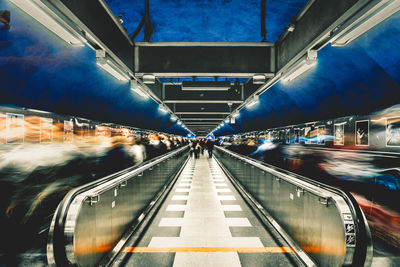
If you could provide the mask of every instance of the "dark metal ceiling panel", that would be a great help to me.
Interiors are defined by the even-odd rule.
[[[271,56],[273,45],[269,43],[168,43],[136,43],[135,51],[135,72],[139,74],[153,73],[157,76],[171,77],[190,76],[198,76],[214,74],[221,76],[246,77],[250,77],[254,74],[272,74],[273,72]]]
[[[182,91],[180,85],[165,85],[165,100],[227,100],[225,101],[234,100],[242,100],[241,92],[233,89],[226,91],[209,91],[205,90],[199,91]]]
[[[245,83],[244,84],[243,95],[243,99],[246,99],[254,93],[259,87],[259,85],[253,84],[253,80],[251,79],[250,79]]]
[[[184,99],[186,100],[178,99],[167,99],[162,102],[167,103],[181,103],[200,104],[222,104],[226,103],[227,104],[232,103],[239,104],[244,102],[241,100],[235,100],[217,99]]]
[[[204,91],[209,90],[220,90],[224,91],[230,89],[231,87],[231,82],[229,81],[182,81],[181,86],[182,90],[193,90],[197,91],[200,90]]]
[[[219,114],[222,114],[222,112],[231,112],[231,110],[228,105],[229,104],[186,104],[179,103],[175,104],[168,104],[171,109],[177,114],[181,114],[181,112],[195,112],[207,114],[207,112],[211,112]],[[232,109],[236,108],[239,104],[232,104]]]
[[[182,120],[186,119],[199,120],[205,120],[209,119],[216,120],[220,120],[220,121],[225,118],[228,114],[224,114],[218,113],[209,114],[202,112],[203,113],[191,114],[178,114],[179,116]]]
[[[217,122],[221,121],[221,118],[181,118],[182,121],[195,122],[212,122],[219,121]]]
[[[318,39],[318,37],[324,34],[328,29],[332,28],[335,22],[341,18],[347,17],[346,12],[353,8],[354,10],[356,4],[359,5],[364,4],[368,1],[360,0],[336,0],[334,1],[320,0],[311,1],[306,12],[302,12],[295,24],[295,30],[289,33],[282,39],[277,42],[277,68],[278,70],[285,66],[288,62],[298,55],[303,54],[302,50],[306,49]]]
[[[162,91],[163,85],[159,80],[160,79],[155,79],[155,83],[153,84],[146,84],[149,89],[160,99],[162,99],[163,95]]]
[[[231,113],[229,112],[220,112],[216,111],[212,112],[192,111],[178,111],[174,113],[177,114],[185,116],[190,116],[207,117],[215,117],[217,115],[227,115]]]
[[[131,42],[127,37],[126,33],[124,33],[122,27],[116,21],[113,14],[106,9],[103,1],[95,0],[60,0],[68,9],[96,35],[121,61],[133,71],[133,47]]]

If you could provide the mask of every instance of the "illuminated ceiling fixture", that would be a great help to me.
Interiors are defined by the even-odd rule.
[[[314,67],[317,63],[317,51],[315,50],[309,50],[306,56],[303,57],[291,66],[289,68],[284,74],[283,78],[282,76],[282,81],[284,82],[288,82],[293,80],[309,70]]]
[[[102,68],[117,79],[121,81],[126,81],[130,80],[127,75],[128,74],[123,73],[118,66],[109,59],[106,56],[106,52],[103,50],[96,50],[96,63]]]
[[[155,84],[155,76],[150,74],[146,74],[144,75],[143,76],[143,83],[146,84]]]
[[[222,128],[224,125],[223,121],[220,125]]]
[[[238,118],[240,116],[239,111],[237,111],[233,113],[232,116],[234,118]]]
[[[28,0],[8,0],[11,2],[51,31],[68,43],[75,46],[83,46],[84,44],[83,38],[70,26],[61,18],[49,8],[44,4],[40,1]]]
[[[253,84],[263,84],[265,83],[266,77],[263,75],[256,75],[254,76],[253,77]]]
[[[229,117],[228,116],[225,120],[225,123],[229,123],[230,119],[229,121]]]
[[[220,81],[216,81],[212,82],[208,81],[183,81],[182,84],[182,90],[185,91],[227,91],[232,88],[231,87],[231,83],[230,82]]]
[[[183,123],[180,121],[178,121],[177,124],[180,125]]]
[[[400,10],[400,0],[382,0],[377,5],[375,0],[371,5],[368,5],[357,14],[361,15],[356,15],[339,28],[338,33],[334,35],[334,36],[331,42],[332,46],[337,46],[341,47],[346,45],[389,17],[395,13]],[[370,6],[375,4],[376,5],[371,8]],[[365,8],[367,10],[365,13]]]
[[[166,107],[162,104],[159,104],[159,111],[163,113],[167,113],[168,111]]]
[[[133,79],[132,81],[131,79],[131,87],[130,87],[132,91],[144,98],[148,98],[148,96],[146,92],[144,92],[144,91],[140,85],[137,81],[138,80]]]
[[[256,95],[252,98],[253,99],[248,102],[247,107],[252,107],[256,105],[256,103],[257,105],[259,101],[259,97],[260,96]]]
[[[172,115],[171,118],[172,121],[176,121],[178,118],[174,115]]]

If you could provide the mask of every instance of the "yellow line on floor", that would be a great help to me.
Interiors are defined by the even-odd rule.
[[[208,253],[213,252],[226,252],[249,253],[288,253],[293,251],[288,247],[125,247],[124,252],[129,253],[167,253],[190,252],[204,252]]]

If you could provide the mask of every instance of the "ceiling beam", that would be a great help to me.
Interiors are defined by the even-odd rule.
[[[199,128],[210,127],[215,127],[213,126],[220,124],[218,123],[214,123],[216,124],[212,123],[213,124],[208,123],[204,124],[203,122],[203,124],[199,124],[185,123],[185,125],[188,125]]]
[[[139,75],[142,74],[153,74],[158,77],[178,77],[203,76],[242,77],[251,77],[257,74],[262,74],[269,76],[274,75],[274,58],[273,56],[275,47],[273,43],[204,43],[200,42],[190,43],[159,43],[155,42],[149,43],[143,43],[139,42],[135,44],[135,73]]]
[[[177,100],[165,100],[162,102],[167,103],[183,103],[194,104],[192,103],[199,104],[226,104],[230,103],[239,104],[243,103],[245,101],[239,100],[181,100],[175,99]]]
[[[202,121],[215,120],[220,121],[223,119],[221,118],[181,118],[182,121]]]
[[[203,115],[201,114],[208,115],[227,115],[231,113],[229,112],[204,112],[200,111],[198,112],[175,112],[175,114],[180,115],[194,115],[198,114]]]
[[[191,77],[223,77],[244,78],[251,78],[255,75],[260,74],[258,73],[220,73],[222,72],[216,73],[209,73],[211,72],[205,73],[196,72],[176,73],[167,73],[151,72],[150,74],[151,74],[157,77],[162,78],[170,78]],[[265,76],[267,77],[265,78],[270,78],[274,77],[274,73],[260,73]],[[139,77],[143,77],[142,76],[149,73],[148,72],[144,73],[139,72],[134,74]]]

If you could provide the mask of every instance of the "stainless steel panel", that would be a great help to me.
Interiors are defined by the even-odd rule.
[[[63,211],[54,215],[53,223],[61,221],[65,218],[64,228],[55,230],[50,234],[55,242],[62,242],[66,240],[64,244],[65,253],[55,252],[57,246],[49,245],[48,253],[54,253],[53,257],[57,262],[57,257],[63,254],[67,257],[68,264],[75,264],[79,266],[94,266],[109,252],[113,249],[123,235],[135,221],[141,220],[142,214],[147,212],[151,207],[159,194],[163,191],[188,158],[188,146],[154,160],[137,168],[112,177],[92,186],[86,185],[70,192],[60,205]],[[54,234],[58,232],[64,233],[60,236]],[[59,262],[66,262],[62,258]]]

